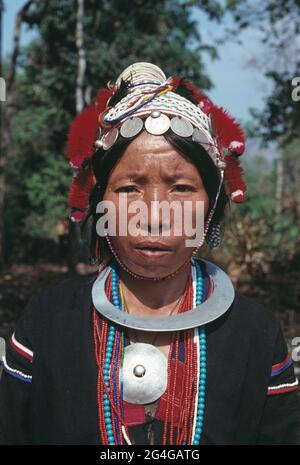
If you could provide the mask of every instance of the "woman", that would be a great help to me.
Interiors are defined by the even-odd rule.
[[[98,275],[68,279],[33,297],[26,308],[7,347],[0,393],[2,436],[3,443],[50,444],[299,444],[300,421],[296,379],[279,324],[273,315],[259,305],[235,292],[227,275],[214,264],[195,258],[205,239],[212,248],[220,244],[220,227],[228,197],[237,202],[244,201],[246,188],[239,163],[245,141],[241,128],[224,110],[216,106],[200,91],[183,78],[167,78],[160,69],[150,63],[137,63],[124,70],[114,85],[100,91],[92,105],[76,118],[71,128],[67,154],[75,171],[69,197],[73,221],[92,220],[91,253],[100,264]]]

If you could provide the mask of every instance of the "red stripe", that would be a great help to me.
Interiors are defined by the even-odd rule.
[[[272,366],[272,371],[275,370],[279,369],[280,368],[286,364],[289,360],[292,357],[289,355],[288,354],[284,361],[281,362]]]
[[[280,394],[289,392],[294,391],[296,391],[299,387],[299,385],[294,386],[281,388],[270,390],[268,390],[268,395]]]
[[[11,336],[10,341],[11,345],[14,350],[27,359],[31,362],[32,362],[32,356],[24,351],[22,349],[15,345],[12,339],[12,337]]]

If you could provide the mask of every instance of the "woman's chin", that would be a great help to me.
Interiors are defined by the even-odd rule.
[[[148,253],[148,251],[144,253],[137,252],[135,256],[130,260],[123,261],[124,263],[129,270],[134,273],[143,276],[147,278],[155,278],[161,276],[166,276],[176,271],[180,265],[181,261],[176,259],[174,251],[165,253]]]

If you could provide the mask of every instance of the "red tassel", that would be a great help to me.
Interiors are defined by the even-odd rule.
[[[85,211],[88,206],[90,193],[95,184],[94,178],[91,170],[81,170],[74,174],[72,182],[70,188],[68,199],[68,205],[73,208],[77,210]]]
[[[226,167],[224,171],[224,174],[228,190],[230,194],[232,200],[237,203],[243,202],[245,199],[245,193],[247,189],[246,185],[243,179],[243,170],[240,164],[240,159],[234,155],[231,154],[226,156],[225,160],[226,162]]]
[[[85,213],[79,210],[75,210],[71,212],[69,216],[71,220],[71,221],[76,222],[81,222],[83,219],[85,215]]]
[[[241,127],[235,120],[226,110],[221,107],[213,106],[210,111],[214,133],[215,133],[220,151],[222,147],[229,148],[233,152],[239,155],[243,153],[245,146],[245,136]]]
[[[108,100],[113,94],[113,89],[108,89],[104,88],[99,90],[96,99],[93,100],[91,104],[75,117],[71,127],[67,143],[66,155],[69,160],[71,165],[75,168],[81,168],[85,159],[90,159],[94,152],[94,144],[99,126],[98,119],[99,114],[106,108]]]

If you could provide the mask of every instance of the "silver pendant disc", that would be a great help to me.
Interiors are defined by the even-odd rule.
[[[122,371],[123,379],[123,397],[126,402],[137,404],[145,404],[153,402],[160,398],[167,388],[168,373],[168,364],[167,357],[157,348],[151,344],[141,343],[135,343],[124,348],[124,358]]]

